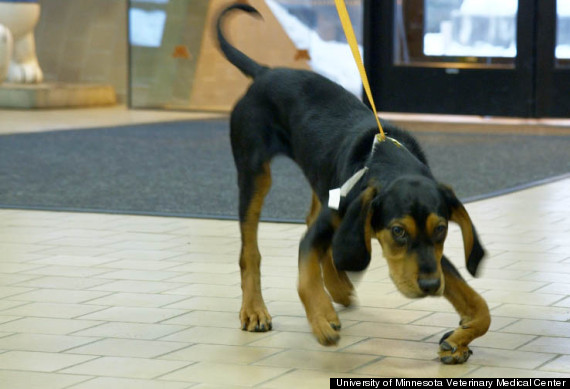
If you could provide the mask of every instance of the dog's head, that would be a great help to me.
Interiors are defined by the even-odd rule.
[[[422,297],[428,295],[442,295],[444,288],[444,280],[441,264],[444,242],[446,238],[449,220],[457,223],[461,228],[464,245],[467,268],[471,274],[475,276],[480,260],[484,257],[484,252],[468,213],[450,188],[422,176],[403,176],[381,190],[369,186],[355,199],[347,205],[343,218],[333,238],[333,259],[338,270],[360,271],[365,269],[370,262],[371,246],[371,238],[376,237],[380,243],[389,266],[390,276],[401,293],[409,297]]]

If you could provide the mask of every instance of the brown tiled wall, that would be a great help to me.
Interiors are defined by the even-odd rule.
[[[39,0],[42,8],[39,24],[36,28],[36,36],[37,54],[47,82],[95,83],[104,83],[114,85],[119,102],[125,102],[127,93],[127,21],[126,0]]]

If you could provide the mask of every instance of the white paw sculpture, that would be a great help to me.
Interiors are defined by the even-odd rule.
[[[40,83],[43,79],[43,74],[38,62],[35,49],[34,29],[39,19],[40,13],[40,6],[36,0],[0,0],[0,85],[3,81],[14,83]]]

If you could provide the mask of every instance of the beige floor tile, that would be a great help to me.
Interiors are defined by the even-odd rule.
[[[91,288],[93,290],[115,292],[140,293],[159,293],[184,286],[183,284],[158,281],[121,280],[117,281],[105,280],[102,285]]]
[[[298,332],[311,333],[312,331],[309,323],[307,317],[297,316],[273,316],[272,321],[273,329],[277,331],[284,332]],[[357,323],[356,321],[346,320],[341,320],[342,328],[347,328]]]
[[[432,360],[437,357],[437,353],[439,349],[435,344],[418,341],[413,341],[386,339],[375,338],[373,339],[368,339],[342,349],[341,352],[360,354],[406,358]]]
[[[38,269],[43,267],[37,264],[23,263],[16,263],[0,261],[2,272],[6,274],[15,273],[23,273],[27,272],[30,274],[40,274]]]
[[[341,372],[348,372],[373,361],[378,358],[376,356],[368,355],[347,354],[323,351],[291,350],[286,350],[255,363],[256,366],[265,366],[289,368],[293,367],[296,368],[334,371]]]
[[[569,276],[567,273],[562,273],[540,272],[535,272],[520,278],[522,280],[541,281],[551,283],[561,282],[565,282]]]
[[[15,308],[21,306],[28,305],[28,303],[21,301],[1,300],[0,301],[0,314],[7,316],[11,315],[11,313],[8,313],[11,308]]]
[[[371,307],[354,306],[347,309],[339,309],[338,314],[341,321],[346,318],[350,320],[365,321],[380,323],[385,323],[400,324],[409,323],[423,317],[428,316],[428,312],[416,310],[407,309],[390,309]]]
[[[191,296],[218,297],[227,298],[234,298],[241,297],[242,293],[241,288],[236,285],[232,286],[224,285],[216,285],[194,284],[183,286],[184,287],[169,290],[163,293],[168,294]]]
[[[107,306],[138,307],[157,308],[180,301],[186,298],[185,296],[180,296],[145,293],[114,293],[102,292],[106,297],[97,298],[86,302],[88,304]]]
[[[122,322],[109,322],[74,333],[76,336],[117,338],[153,340],[186,329],[186,327],[182,326],[162,324],[120,323]]]
[[[23,370],[43,372],[52,372],[85,362],[95,358],[92,356],[70,355],[59,353],[36,352],[20,351],[10,351],[0,355],[0,370]]]
[[[364,367],[353,371],[353,373],[360,374],[370,374],[385,377],[414,378],[439,377],[447,377],[451,378],[464,376],[476,367],[470,364],[456,365],[444,365],[434,358],[432,361],[387,357]]]
[[[189,345],[178,342],[168,342],[128,339],[103,339],[89,344],[66,350],[67,353],[78,354],[84,354],[100,356],[128,357],[141,358],[154,358],[161,355],[169,353]]]
[[[452,329],[459,325],[459,316],[455,313],[443,313],[439,312],[430,315],[412,323],[416,325],[439,326],[450,329]],[[515,322],[520,319],[497,316],[491,316],[491,322],[490,331],[496,331],[501,329]]]
[[[390,324],[367,322],[363,322],[341,331],[343,334],[357,336],[365,337],[401,339],[404,340],[421,340],[442,332],[442,328],[440,327],[419,326],[415,325],[397,324]]]
[[[570,354],[570,337],[547,337],[543,336],[536,339],[531,342],[520,348],[520,350],[527,351],[561,354]]]
[[[109,271],[116,269],[143,270],[151,271],[152,270],[163,270],[171,268],[183,264],[179,262],[167,261],[157,261],[147,260],[143,261],[135,260],[122,260],[114,260],[108,261],[97,266],[108,270]]]
[[[37,275],[14,274],[0,274],[0,285],[7,286],[21,286],[17,284],[31,280],[36,279],[41,277]]]
[[[40,266],[31,270],[27,270],[24,274],[34,274],[47,276],[62,277],[92,277],[103,274],[109,272],[109,269],[99,269],[91,267],[81,266]]]
[[[200,262],[194,261],[194,262],[172,268],[168,269],[177,272],[209,273],[210,274],[227,274],[234,273],[239,274],[239,266],[235,256],[232,263],[212,263]],[[181,261],[184,259],[180,257],[181,258],[173,259],[177,261]],[[264,274],[262,271],[262,275]]]
[[[409,303],[409,299],[406,298],[398,293],[398,294],[393,293],[386,295],[380,289],[374,292],[362,293],[359,291],[357,291],[356,296],[357,306],[366,307],[389,308],[395,308],[400,307]]]
[[[91,376],[45,373],[25,371],[20,371],[0,370],[0,381],[5,388],[16,389],[61,389],[66,388],[73,384],[88,380],[92,377]]]
[[[81,277],[68,277],[46,276],[27,281],[22,282],[18,284],[20,286],[38,288],[47,288],[79,290],[92,288],[97,286],[101,287],[110,281],[106,280]]]
[[[540,370],[570,374],[570,356],[567,355],[556,358],[556,359],[541,367]]]
[[[565,308],[553,307],[546,307],[518,304],[505,304],[497,308],[491,310],[491,315],[498,315],[502,316],[535,319],[542,319],[562,321],[570,320],[570,310]]]
[[[240,328],[240,323],[239,318],[236,312],[197,311],[193,311],[188,313],[187,313],[162,322],[162,324],[176,324],[186,326],[196,326],[219,327],[237,329],[235,328]],[[274,319],[274,327],[275,325],[275,317]]]
[[[49,246],[50,248],[35,252],[47,256],[102,256],[109,255],[116,252],[116,250],[111,248],[105,247],[85,247],[77,246],[79,247],[71,246]]]
[[[20,319],[11,321],[0,325],[0,331],[4,332],[23,333],[30,333],[52,335],[67,335],[73,333],[73,332],[100,325],[100,322],[94,321],[71,319],[36,318],[30,317],[26,317]]]
[[[293,316],[306,317],[305,311],[301,302],[274,301],[272,302],[267,302],[266,305],[269,311],[272,316],[282,315],[287,316]],[[338,309],[339,315],[341,322],[343,319],[340,315],[342,313]],[[241,298],[240,301],[240,305],[241,307]]]
[[[98,278],[106,279],[119,280],[130,280],[153,281],[160,281],[169,279],[177,276],[181,274],[177,272],[162,271],[156,270],[138,270],[131,269],[127,270],[110,271],[106,270],[104,274],[101,274]]]
[[[237,313],[240,309],[241,305],[241,298],[230,298],[208,297],[192,297],[166,306],[166,308],[189,310],[221,311],[227,311],[236,313],[236,320],[238,319]]]
[[[286,332],[277,332],[272,335],[256,341],[250,344],[251,346],[260,347],[273,347],[283,349],[291,349],[319,351],[335,351],[346,347],[361,341],[366,338],[357,336],[345,335],[341,329],[341,336],[338,345],[329,347],[319,344],[317,340],[312,333]]]
[[[248,365],[282,351],[277,348],[272,348],[253,346],[232,346],[218,345],[198,344],[161,356],[160,359],[173,360],[179,360],[199,362],[211,362]]]
[[[20,294],[15,296],[11,296],[10,299],[21,301],[46,302],[49,303],[65,303],[76,304],[85,302],[99,298],[111,294],[108,292],[103,292],[79,290],[61,289],[39,289],[26,293]]]
[[[233,345],[245,345],[264,338],[271,335],[271,332],[260,332],[256,333],[244,331],[238,328],[231,329],[227,328],[195,327],[183,331],[161,338],[161,340],[175,342],[198,343],[210,344]]]
[[[84,267],[88,267],[100,265],[117,261],[116,259],[108,258],[104,258],[92,256],[83,256],[79,255],[75,256],[59,255],[52,256],[45,256],[32,262],[43,265],[65,266]]]
[[[0,299],[3,298],[15,296],[20,295],[22,294],[33,290],[33,288],[14,287],[10,287],[6,286],[7,287],[0,287]]]
[[[151,379],[180,369],[188,365],[188,362],[135,358],[113,357],[103,357],[75,366],[59,371],[63,373],[89,375],[107,377],[119,377],[145,379]]]
[[[5,301],[14,305],[21,305],[14,308],[2,310],[1,303],[0,306],[0,313],[3,315],[22,316],[39,317],[64,318],[72,318],[101,310],[106,307],[101,306],[78,304],[48,303],[38,302],[40,303],[26,303],[15,301]]]
[[[186,382],[171,382],[156,380],[130,379],[125,378],[98,377],[70,387],[70,389],[99,389],[103,388],[108,389],[134,389],[132,388],[141,389],[182,389],[189,388],[189,384]]]
[[[199,273],[184,274],[180,276],[169,279],[170,282],[176,282],[190,284],[224,285],[231,286],[231,285],[240,286],[240,277],[237,272],[234,274],[221,274]],[[296,286],[293,282],[293,288]]]
[[[566,297],[566,298],[560,300],[554,304],[552,305],[554,306],[561,307],[570,308],[570,297]]]
[[[0,324],[1,324],[9,322],[20,319],[19,317],[15,316],[0,316]]]
[[[501,332],[522,334],[526,334],[559,337],[568,337],[570,334],[570,323],[566,322],[545,320],[539,320],[523,319],[502,329]]]
[[[303,370],[297,369],[263,384],[264,388],[284,389],[293,388],[330,388],[330,378],[340,377],[349,379],[350,378],[359,378],[357,379],[377,377],[377,376],[361,374],[354,374],[343,372],[324,371],[312,370]]]
[[[427,316],[428,313],[434,312],[440,312],[455,313],[453,306],[444,298],[423,298],[425,299],[408,300],[411,302],[399,308],[407,310],[423,311],[423,316]]]
[[[483,278],[473,280],[469,282],[470,286],[477,290],[481,290],[486,289],[506,291],[521,292],[531,292],[541,287],[545,286],[545,282],[529,281],[510,280]]]
[[[97,339],[84,337],[57,335],[33,334],[25,334],[16,334],[4,337],[0,339],[0,349],[8,350],[27,351],[49,352],[54,353],[63,351],[75,347],[95,341]]]
[[[511,351],[503,349],[495,349],[472,346],[473,355],[469,358],[469,363],[476,365],[480,365],[496,367],[514,368],[521,369],[536,369],[553,358],[552,354],[524,351]]]
[[[234,385],[253,386],[281,375],[290,369],[282,368],[259,366],[248,366],[205,362],[201,362],[161,377],[161,379],[166,380],[197,382],[202,382],[207,384],[222,385]]]
[[[570,283],[552,283],[547,285],[542,288],[537,290],[537,292],[542,293],[548,293],[566,295],[570,295]]]
[[[111,248],[106,248],[107,253],[110,257],[118,259],[141,260],[146,260],[157,261],[164,260],[175,257],[180,255],[180,252],[176,251],[154,250],[140,250],[130,249],[118,250]]]
[[[484,299],[488,302],[534,305],[548,306],[560,300],[561,296],[560,295],[552,294],[521,292],[491,290],[481,294]]]
[[[112,307],[93,313],[82,316],[81,319],[88,320],[119,321],[117,322],[147,323],[157,323],[185,313],[185,312],[181,310],[160,308],[132,307]]]
[[[536,338],[534,335],[512,334],[501,332],[493,332],[489,331],[483,336],[474,340],[471,344],[475,347],[480,347],[495,348],[509,350],[514,350]]]

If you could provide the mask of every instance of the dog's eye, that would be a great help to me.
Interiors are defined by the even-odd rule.
[[[443,225],[438,225],[434,230],[434,236],[435,240],[441,240],[446,237],[447,226],[442,224]]]
[[[395,239],[400,241],[404,239],[406,236],[406,232],[404,228],[400,226],[393,226],[391,229],[392,234]]]

